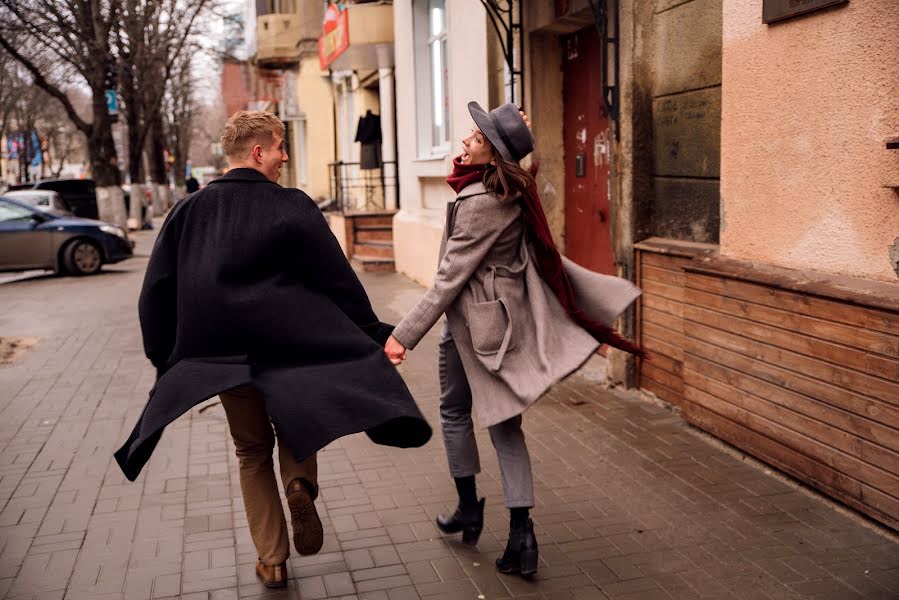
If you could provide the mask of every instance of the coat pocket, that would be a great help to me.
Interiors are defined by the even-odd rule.
[[[512,337],[512,325],[511,316],[504,301],[502,299],[472,304],[468,306],[468,323],[474,350],[481,358],[494,357],[486,362],[486,366],[492,371],[498,370],[504,356],[508,351],[514,348]]]

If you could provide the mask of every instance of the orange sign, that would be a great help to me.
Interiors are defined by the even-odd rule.
[[[340,10],[335,4],[330,4],[326,12],[323,27],[323,33],[318,42],[318,47],[320,63],[320,68],[324,70],[349,47],[348,9]]]

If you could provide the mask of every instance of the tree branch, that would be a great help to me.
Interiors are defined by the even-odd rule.
[[[69,98],[56,86],[49,82],[34,63],[22,54],[15,48],[10,45],[9,41],[4,35],[0,35],[0,44],[6,51],[11,56],[30,72],[33,78],[34,84],[42,89],[51,96],[59,100],[70,119],[77,128],[86,134],[90,135],[91,125],[82,119],[77,113]]]

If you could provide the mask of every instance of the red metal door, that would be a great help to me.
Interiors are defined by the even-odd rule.
[[[595,27],[589,27],[563,37],[564,158],[565,164],[565,241],[566,255],[579,264],[594,271],[615,275],[609,217],[609,178],[610,156],[609,122],[602,110],[602,87],[600,79],[600,40]]]

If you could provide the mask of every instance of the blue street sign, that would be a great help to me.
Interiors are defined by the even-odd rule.
[[[111,116],[118,114],[118,107],[117,94],[115,90],[111,89],[107,89],[105,92],[107,107],[108,111]]]

